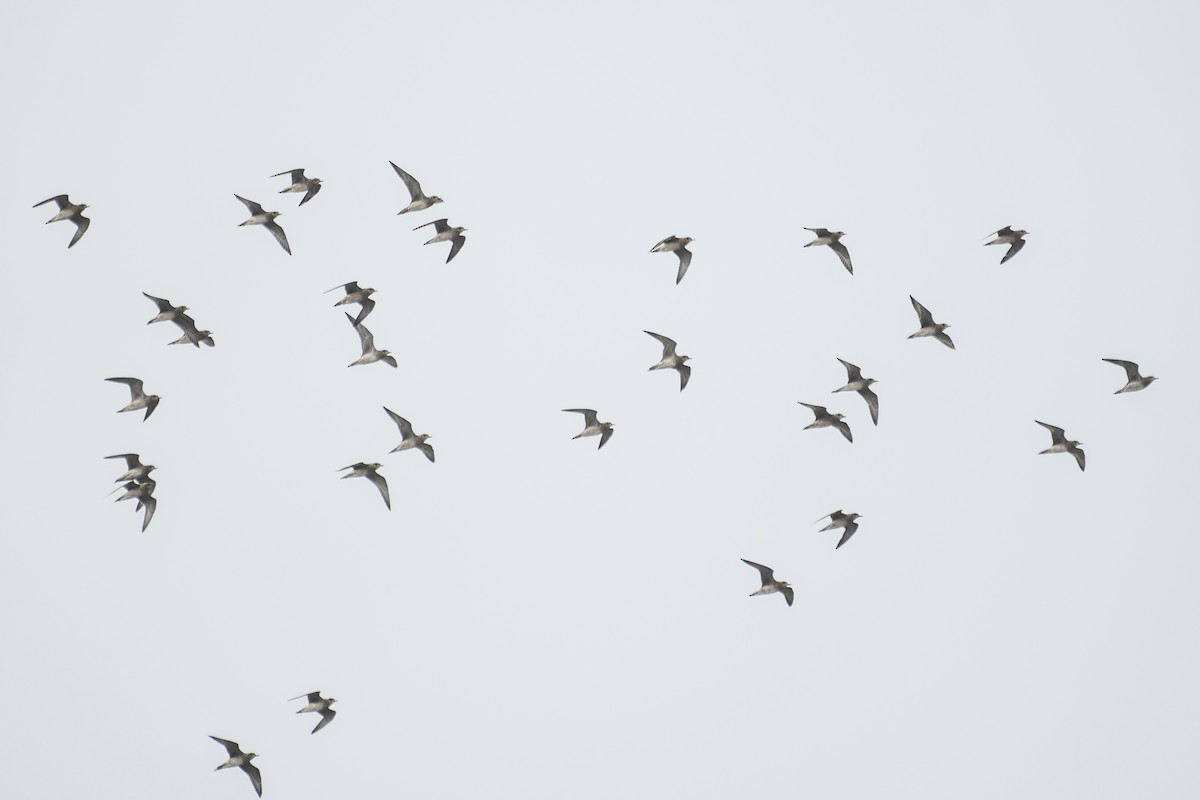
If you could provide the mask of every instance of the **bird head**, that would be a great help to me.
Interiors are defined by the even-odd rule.
[[[430,196],[428,199],[431,205],[440,203],[444,202],[441,197],[435,196]]]

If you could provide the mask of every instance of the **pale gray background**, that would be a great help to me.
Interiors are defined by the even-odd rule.
[[[269,798],[729,798],[755,791],[821,798],[1188,798],[1198,791],[1196,422],[1196,9],[1189,3],[603,3],[203,3],[184,7],[68,2],[9,5],[0,34],[4,121],[4,392],[0,580],[3,632],[0,796],[16,798],[254,798],[242,774],[210,771],[226,757],[209,733],[257,750]],[[380,290],[368,325],[402,365],[347,368],[359,344],[326,288],[352,279]],[[144,535],[132,507],[105,496],[127,450],[158,466],[160,511]],[[217,348],[175,347],[141,290],[188,305]],[[838,355],[880,380],[881,426],[872,428],[860,398],[828,393],[845,380]],[[696,371],[682,396],[674,373],[646,373],[661,353],[644,328],[677,338]],[[73,227],[32,203],[61,192],[91,205],[92,230],[68,252]],[[386,452],[400,440],[382,404],[433,435],[439,461]],[[282,212],[294,257],[245,220],[234,191]],[[339,699],[339,717],[317,736],[287,697],[318,689]],[[444,215],[471,231],[453,264],[413,226]],[[827,249],[802,250],[808,225],[845,230],[858,273],[849,277]],[[114,375],[137,375],[164,398],[153,418],[114,414],[128,399]],[[959,350],[905,337],[917,328],[910,292],[950,325]],[[448,201],[430,212],[395,217],[408,200],[390,158]],[[813,519],[840,506],[865,514],[859,534],[841,551]],[[796,607],[762,596],[743,557],[769,564],[796,587]],[[1050,440],[1034,418],[1064,426],[1089,454],[1086,474],[1067,455],[1037,456]],[[303,166],[328,183],[303,209],[270,173]],[[983,235],[1008,223],[1032,231],[1027,248],[1004,268]],[[1130,358],[1163,379],[1142,394],[1111,396],[1125,378],[1101,357]],[[857,442],[814,430],[800,399],[847,412]],[[646,252],[667,234],[696,236],[691,273],[675,287],[676,258]],[[581,439],[575,406],[594,406],[617,430],[604,451]],[[382,460],[395,510],[363,480],[339,481],[337,467]]]

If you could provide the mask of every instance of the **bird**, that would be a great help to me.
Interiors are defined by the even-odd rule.
[[[846,233],[839,231],[830,231],[824,228],[804,228],[818,237],[803,247],[819,246],[823,245],[827,246],[837,254],[843,265],[849,273],[854,274],[850,255],[846,246],[839,241]]]
[[[388,509],[391,509],[389,489],[385,478],[376,472],[383,465],[379,463],[367,463],[359,462],[343,468],[337,471],[348,470],[352,472],[342,476],[342,479],[364,477],[374,484],[379,491]]]
[[[1024,236],[1028,235],[1028,231],[1020,230],[1013,230],[1011,226],[1007,226],[989,235],[997,237],[984,246],[999,245],[1011,245],[999,264],[1002,265],[1014,257],[1025,245]]]
[[[425,196],[418,181],[395,164],[389,161],[393,169],[405,184],[411,196],[411,201],[405,208],[398,212],[398,215],[427,209],[435,204],[444,202],[441,198],[436,196]]]
[[[168,300],[150,295],[143,291],[142,294],[147,298],[154,302],[159,311],[157,315],[146,323],[148,325],[160,322],[169,321],[173,322],[185,316],[185,312],[190,309],[186,306],[173,306]]]
[[[215,347],[215,342],[212,336],[212,332],[208,330],[198,330],[193,323],[187,327],[183,327],[184,335],[175,341],[169,343],[170,345],[187,344],[191,344],[198,348],[201,343],[211,347]]]
[[[793,605],[794,597],[794,591],[788,582],[775,580],[772,568],[753,562],[743,558],[742,561],[758,570],[762,583],[762,587],[748,596],[766,595],[778,592],[782,593],[789,607]]]
[[[60,211],[45,224],[67,219],[77,226],[77,230],[68,245],[68,249],[74,246],[82,237],[90,225],[90,219],[83,216],[81,212],[90,206],[83,204],[72,204],[66,194],[62,194],[49,198],[34,205],[33,209],[50,202],[55,202]]]
[[[261,225],[270,231],[283,249],[290,255],[292,254],[285,232],[274,219],[282,213],[273,211],[269,212],[265,211],[260,204],[237,195],[235,197],[246,206],[252,216],[238,226],[255,225]]]
[[[863,378],[860,367],[839,358],[837,360],[847,369],[848,381],[842,388],[835,389],[832,393],[851,391],[857,392],[866,402],[869,408],[873,424],[878,425],[878,398],[875,392],[869,388],[876,380],[872,378]]]
[[[1071,454],[1075,459],[1081,471],[1085,469],[1085,453],[1079,446],[1081,442],[1066,439],[1064,429],[1036,420],[1035,422],[1050,431],[1052,438],[1052,446],[1038,454],[1062,453],[1066,452]]]
[[[385,411],[397,425],[402,435],[402,441],[389,452],[393,453],[415,448],[421,450],[432,464],[435,460],[435,455],[433,447],[425,441],[431,437],[427,434],[415,435],[411,423],[407,420],[384,406]]]
[[[307,712],[320,712],[321,719],[310,733],[314,734],[331,722],[338,712],[329,707],[337,700],[331,697],[327,699],[321,697],[319,690],[289,699],[293,701],[304,697],[308,700],[306,706],[295,713],[299,714]]]
[[[157,468],[153,465],[142,465],[139,454],[130,453],[107,456],[103,458],[108,459],[124,459],[127,466],[127,471],[117,478],[114,482],[130,481],[134,481],[147,478],[150,472]]]
[[[448,256],[445,263],[449,264],[465,244],[465,237],[461,234],[468,229],[461,227],[449,227],[446,217],[415,227],[414,231],[430,225],[435,226],[436,235],[423,244],[427,245],[448,240],[452,243]]]
[[[651,253],[675,252],[679,260],[679,265],[676,282],[677,286],[681,282],[689,267],[692,259],[692,253],[687,248],[688,244],[694,241],[694,237],[677,237],[673,235],[662,240],[651,249]]]
[[[652,371],[662,369],[674,369],[679,373],[680,381],[680,392],[686,387],[690,378],[691,368],[686,363],[691,357],[678,355],[676,351],[677,343],[670,338],[646,330],[645,333],[658,340],[663,345],[663,355],[660,361],[648,369]]]
[[[326,293],[341,289],[345,292],[345,296],[333,305],[336,307],[345,304],[360,304],[360,312],[354,320],[354,325],[360,325],[376,306],[376,302],[369,297],[377,290],[373,288],[360,288],[355,280],[350,282],[333,287],[325,292]]]
[[[148,477],[145,477],[136,482],[132,481],[128,482],[113,491],[125,490],[124,492],[115,502],[133,499],[137,501],[135,510],[145,509],[141,531],[145,531],[150,523],[156,509],[157,501],[152,495],[156,487],[156,482]]]
[[[585,426],[584,430],[572,438],[577,439],[583,437],[600,435],[601,439],[597,449],[602,448],[611,436],[613,432],[613,424],[609,422],[598,422],[597,411],[590,409],[563,409],[564,412],[573,413],[579,413],[584,415]]]
[[[293,193],[306,192],[298,205],[302,206],[311,199],[320,191],[322,180],[318,178],[306,178],[304,169],[294,169],[275,174],[269,177],[278,177],[289,173],[292,184],[278,193]]]
[[[804,428],[807,429],[827,427],[836,427],[849,442],[853,442],[852,433],[847,423],[843,421],[844,415],[839,413],[831,414],[822,406],[798,402],[811,410],[815,416],[814,422]]]
[[[843,533],[834,550],[838,549],[850,539],[858,529],[859,524],[855,521],[863,515],[856,513],[845,514],[841,509],[819,518],[818,521],[827,517],[830,519],[830,523],[820,530],[826,531],[838,528],[843,528]]]
[[[388,350],[379,350],[375,348],[373,334],[363,325],[356,323],[354,317],[347,313],[346,317],[359,335],[362,351],[361,357],[347,366],[349,367],[381,361],[395,368],[398,366],[396,359],[392,356]]]
[[[137,378],[121,377],[105,378],[106,381],[125,384],[129,387],[132,401],[116,413],[120,413],[145,409],[144,422],[153,413],[160,401],[160,395],[146,395],[143,390],[143,381]]]
[[[234,767],[240,768],[250,779],[258,796],[262,796],[262,782],[260,770],[250,762],[258,755],[254,753],[243,753],[238,744],[234,742],[210,735],[211,738],[224,746],[229,756],[228,760],[215,769],[219,770]]]
[[[935,323],[930,312],[910,295],[910,299],[919,319],[920,329],[908,337],[908,339],[931,336],[952,350],[956,348],[950,337],[943,331],[951,325],[947,324]]]
[[[1126,371],[1127,383],[1113,394],[1118,394],[1143,390],[1158,378],[1154,376],[1142,376],[1139,371],[1139,365],[1134,362],[1117,359],[1104,358],[1103,361],[1120,366]]]

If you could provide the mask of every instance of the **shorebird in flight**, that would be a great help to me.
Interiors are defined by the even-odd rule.
[[[235,197],[246,206],[252,216],[238,226],[255,225],[261,225],[271,232],[284,251],[291,255],[291,250],[285,232],[274,219],[282,213],[273,211],[269,212],[265,211],[260,204],[237,195]]]
[[[1064,429],[1036,420],[1035,422],[1050,431],[1052,438],[1052,446],[1040,452],[1039,454],[1061,453],[1066,452],[1072,454],[1082,472],[1085,468],[1085,452],[1080,448],[1081,442],[1066,439]]]
[[[989,235],[997,237],[984,246],[999,245],[1009,245],[1009,249],[1003,257],[1000,263],[1002,265],[1014,257],[1025,245],[1024,236],[1028,235],[1028,231],[1020,230],[1013,230],[1011,226],[1007,226]]]
[[[188,307],[182,305],[177,307],[172,305],[168,300],[150,295],[143,291],[142,294],[147,298],[154,302],[159,311],[157,315],[146,323],[147,325],[166,321],[174,322],[185,316]]]
[[[950,337],[943,332],[951,325],[934,322],[931,312],[910,295],[910,300],[919,318],[920,329],[912,334],[907,338],[932,337],[952,350],[956,347]]]
[[[815,418],[814,422],[805,427],[805,430],[814,428],[833,427],[840,431],[847,440],[852,443],[853,439],[851,431],[847,423],[843,421],[844,415],[840,413],[831,414],[825,407],[797,401],[802,405],[813,411]]]
[[[127,385],[131,394],[131,402],[116,413],[120,413],[145,409],[144,422],[153,413],[160,401],[160,397],[156,395],[146,395],[143,390],[143,381],[136,378],[122,377],[106,378],[106,381],[119,383]]]
[[[114,482],[131,481],[135,481],[147,478],[150,472],[157,468],[153,465],[144,465],[140,462],[140,458],[139,454],[129,453],[124,454],[119,454],[103,457],[106,459],[124,459],[127,465],[127,471],[117,478]]]
[[[448,264],[462,248],[465,243],[465,237],[461,234],[468,229],[461,227],[450,227],[446,218],[442,218],[416,227],[414,231],[432,224],[435,228],[436,235],[423,244],[427,245],[439,242],[450,241],[451,247],[445,263]]]
[[[360,288],[355,280],[345,284],[340,284],[326,291],[326,293],[341,289],[345,292],[345,296],[336,303],[334,307],[346,304],[360,304],[360,311],[353,321],[354,326],[360,325],[376,306],[376,302],[370,297],[376,290],[372,288]]]
[[[343,468],[337,471],[353,470],[347,474],[342,476],[342,479],[364,477],[376,486],[389,510],[391,509],[389,489],[385,478],[376,471],[383,465],[379,463],[367,463],[360,462]]]
[[[849,391],[857,392],[866,402],[869,408],[873,424],[878,425],[878,398],[875,392],[868,387],[877,382],[874,378],[864,378],[859,367],[839,358],[837,360],[846,368],[848,376],[847,383],[840,388],[833,390],[833,393]]]
[[[156,509],[157,501],[152,495],[156,487],[156,482],[147,476],[135,482],[131,480],[113,491],[124,490],[124,494],[117,498],[116,502],[132,499],[136,500],[135,510],[145,509],[141,531],[145,531],[150,523]]]
[[[804,228],[818,237],[803,247],[808,247],[825,245],[835,252],[843,265],[849,273],[854,274],[850,255],[846,246],[839,241],[846,233],[839,231],[833,231],[823,228]]]
[[[321,719],[310,733],[314,734],[331,722],[336,715],[336,711],[329,707],[336,701],[333,697],[326,699],[321,697],[320,692],[313,692],[289,699],[293,701],[303,697],[307,699],[306,706],[295,713],[299,714],[307,712],[319,712]]]
[[[686,364],[691,356],[682,356],[677,354],[677,343],[670,338],[648,331],[643,331],[662,343],[663,353],[661,360],[655,365],[650,367],[649,371],[664,369],[673,369],[678,372],[680,379],[680,392],[687,386],[692,368]]]
[[[838,549],[850,539],[858,529],[859,525],[856,521],[862,516],[857,513],[846,514],[841,509],[821,517],[818,521],[826,518],[830,519],[830,523],[821,529],[822,532],[838,528],[843,528],[843,533],[835,548]]]
[[[349,367],[372,363],[379,361],[386,363],[394,368],[398,366],[397,360],[391,355],[389,350],[380,350],[375,347],[373,335],[364,325],[355,323],[355,318],[346,313],[346,317],[359,335],[362,352],[361,357],[347,366]]]
[[[63,194],[49,198],[34,205],[33,209],[51,202],[55,202],[59,210],[55,216],[48,220],[46,224],[58,221],[69,220],[78,228],[68,245],[68,249],[74,246],[82,237],[90,225],[90,219],[83,216],[81,212],[90,206],[83,204],[71,204],[67,194]]]
[[[597,449],[602,448],[611,436],[613,432],[613,424],[609,422],[598,422],[597,411],[590,409],[564,409],[563,411],[569,413],[579,413],[584,415],[585,426],[584,430],[572,438],[577,439],[583,437],[595,436],[599,435],[601,438]]]
[[[435,461],[435,455],[433,447],[425,441],[431,437],[427,434],[416,435],[410,422],[384,406],[385,411],[398,427],[402,436],[402,441],[389,452],[393,453],[411,449],[420,449],[431,463]]]
[[[270,177],[277,177],[290,174],[291,185],[278,193],[294,193],[305,192],[305,196],[300,200],[299,206],[303,205],[311,199],[320,191],[322,180],[318,178],[306,178],[304,169],[295,169],[271,175]]]
[[[766,595],[778,592],[782,593],[789,607],[794,603],[794,592],[789,583],[775,580],[772,568],[753,562],[743,558],[742,561],[759,571],[762,587],[748,596]]]
[[[243,753],[238,744],[234,742],[210,735],[211,738],[224,746],[229,756],[228,760],[215,769],[218,770],[235,767],[239,768],[249,777],[258,796],[262,796],[262,782],[260,770],[250,762],[258,755],[254,753]]]
[[[405,208],[398,212],[398,215],[427,209],[435,204],[443,202],[442,198],[435,196],[425,196],[418,181],[395,164],[389,161],[393,169],[405,184],[412,200]]]
[[[184,321],[176,321],[185,334],[178,339],[169,343],[170,345],[187,344],[191,344],[197,348],[202,343],[210,347],[215,347],[215,342],[212,336],[212,332],[208,330],[199,330],[191,319],[185,315]]]
[[[688,244],[694,241],[694,237],[679,237],[672,235],[662,240],[653,247],[650,252],[655,253],[675,252],[679,261],[676,284],[681,282],[689,267],[692,259],[692,252],[687,249]]]
[[[1113,394],[1118,394],[1143,390],[1158,378],[1154,376],[1142,376],[1137,363],[1123,360],[1104,358],[1103,361],[1122,367],[1126,371],[1127,383],[1120,389]]]

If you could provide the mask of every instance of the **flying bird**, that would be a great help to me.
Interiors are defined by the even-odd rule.
[[[331,722],[336,715],[336,711],[329,707],[336,701],[333,697],[326,699],[321,697],[320,692],[313,692],[289,699],[293,701],[303,697],[307,699],[306,706],[295,713],[299,714],[307,712],[319,712],[321,719],[310,733],[314,734]]]
[[[675,252],[679,260],[679,265],[676,282],[677,286],[682,280],[690,265],[693,254],[687,248],[688,244],[694,241],[694,237],[677,237],[673,235],[662,240],[653,247],[650,252],[655,253]]]
[[[451,241],[451,247],[445,263],[449,264],[465,244],[465,237],[461,234],[468,229],[461,227],[449,227],[446,217],[415,227],[414,231],[432,224],[435,228],[436,235],[423,244],[427,245],[445,241]]]
[[[1009,249],[1003,257],[1000,263],[1002,265],[1014,257],[1025,245],[1024,237],[1029,233],[1023,230],[1013,230],[1009,225],[989,235],[997,237],[984,246],[999,245],[1009,245]]]
[[[659,341],[663,347],[663,354],[661,359],[656,365],[649,367],[650,371],[665,369],[674,369],[679,373],[680,381],[680,392],[686,387],[690,378],[691,368],[686,363],[691,357],[678,355],[676,350],[677,344],[674,340],[656,333],[645,331],[644,332]]]
[[[436,196],[425,196],[418,181],[395,164],[389,161],[393,169],[405,184],[412,200],[405,208],[398,212],[398,215],[427,209],[435,204],[444,202],[441,198]]]
[[[813,233],[818,237],[803,247],[808,247],[825,245],[835,252],[849,273],[854,274],[850,255],[846,246],[839,241],[846,233],[839,231],[830,231],[824,228],[804,228]]]
[[[143,381],[136,378],[122,377],[106,378],[105,381],[120,383],[127,385],[131,394],[131,402],[116,413],[120,413],[145,409],[144,422],[153,413],[160,401],[160,397],[156,395],[146,395],[143,390]]]
[[[389,350],[380,350],[375,347],[373,335],[365,326],[355,322],[355,318],[346,312],[346,317],[359,335],[362,352],[361,357],[347,366],[349,367],[372,363],[379,361],[386,363],[394,368],[398,366],[397,360],[391,355]]]
[[[407,420],[384,406],[385,411],[397,425],[402,435],[402,441],[389,452],[393,453],[415,448],[423,452],[430,462],[435,462],[435,455],[433,447],[425,441],[431,437],[427,434],[415,435],[411,423]]]
[[[1039,454],[1061,453],[1066,452],[1071,454],[1075,459],[1081,471],[1085,469],[1085,453],[1079,446],[1082,442],[1065,439],[1065,429],[1035,420],[1035,422],[1050,431],[1052,438],[1052,446],[1040,452]]]
[[[837,360],[847,369],[848,380],[845,385],[832,391],[835,393],[849,391],[857,392],[866,402],[869,408],[873,424],[878,425],[878,398],[875,392],[869,388],[876,380],[872,378],[864,378],[859,367],[839,358]]]
[[[1122,367],[1126,371],[1127,383],[1120,389],[1113,394],[1118,394],[1143,390],[1158,378],[1154,376],[1142,376],[1137,363],[1123,360],[1104,358],[1103,361]]]
[[[154,302],[159,311],[157,315],[146,323],[147,325],[166,321],[174,322],[184,317],[188,307],[182,305],[177,307],[172,305],[168,300],[150,295],[143,291],[142,294],[147,298]]]
[[[187,344],[191,344],[197,348],[202,343],[210,347],[215,347],[215,342],[212,336],[212,332],[208,330],[199,331],[193,323],[185,327],[180,325],[185,334],[178,339],[169,343],[170,345]]]
[[[269,176],[276,177],[289,174],[292,184],[278,193],[294,193],[305,192],[305,196],[300,200],[299,206],[303,205],[311,199],[320,191],[322,180],[318,178],[306,178],[304,169],[294,169]]]
[[[334,307],[346,304],[360,304],[360,311],[358,315],[353,321],[354,326],[360,325],[376,306],[376,302],[370,297],[376,290],[372,288],[360,288],[355,280],[350,282],[333,287],[325,292],[326,293],[341,289],[345,292],[345,296],[336,303]]]
[[[337,471],[348,470],[352,472],[342,476],[342,479],[363,477],[373,483],[379,491],[388,509],[391,509],[389,489],[385,478],[376,471],[383,465],[379,463],[368,463],[359,462],[343,468]]]
[[[156,482],[148,477],[143,477],[136,482],[131,481],[119,487],[115,491],[124,490],[124,494],[117,498],[116,502],[133,499],[137,501],[135,510],[145,509],[141,531],[145,531],[150,523],[156,509],[157,501],[152,495],[156,487]]]
[[[611,436],[613,432],[613,424],[609,422],[598,422],[597,411],[590,409],[564,409],[563,411],[569,413],[579,413],[584,415],[585,426],[584,430],[572,438],[577,439],[583,437],[600,436],[600,442],[597,449],[602,448]]]
[[[775,580],[772,568],[742,558],[742,561],[759,571],[762,587],[748,596],[766,595],[778,592],[782,593],[789,607],[793,605],[794,597],[794,591],[788,582]]]
[[[910,295],[910,299],[919,319],[920,329],[912,334],[907,338],[932,337],[952,350],[956,347],[950,337],[943,332],[951,325],[947,324],[935,323],[930,312]]]
[[[51,202],[55,202],[59,210],[55,216],[48,220],[46,224],[58,221],[69,220],[78,228],[68,245],[68,249],[74,246],[82,237],[90,225],[90,219],[83,216],[81,212],[90,206],[83,204],[71,204],[67,194],[63,194],[49,198],[34,205],[33,209]]]
[[[850,539],[858,529],[859,525],[856,521],[862,516],[857,513],[845,514],[841,509],[821,517],[818,521],[829,517],[830,521],[821,531],[826,531],[838,528],[843,528],[843,534],[834,549],[838,549]]]
[[[228,760],[215,769],[218,770],[235,767],[240,768],[250,779],[258,796],[262,796],[262,782],[260,770],[250,762],[258,755],[254,753],[243,753],[237,743],[210,735],[211,738],[224,746],[229,756]]]
[[[851,431],[847,423],[843,421],[844,415],[840,413],[830,414],[825,407],[801,402],[797,402],[813,411],[815,418],[814,422],[804,428],[807,429],[827,427],[834,427],[841,432],[846,439],[852,443],[853,439]]]
[[[270,231],[282,248],[291,256],[291,250],[285,232],[274,219],[282,213],[273,211],[269,212],[265,211],[260,204],[237,195],[235,197],[246,206],[252,216],[238,226],[255,225],[261,225]]]
[[[135,481],[147,478],[150,472],[157,468],[153,465],[144,465],[140,462],[140,458],[139,454],[129,453],[107,456],[103,458],[108,459],[115,459],[119,458],[125,460],[127,467],[127,471],[117,478],[114,482],[131,481]]]

